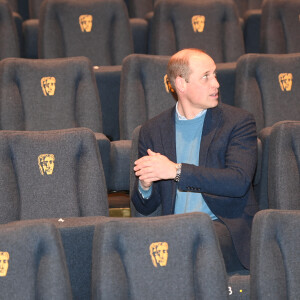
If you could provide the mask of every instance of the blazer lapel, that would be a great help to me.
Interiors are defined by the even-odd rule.
[[[201,166],[205,166],[206,162],[207,154],[211,143],[219,126],[219,124],[221,120],[221,111],[218,105],[217,107],[210,109],[208,109],[205,118],[204,122],[203,127],[201,142],[199,157],[199,165]]]
[[[170,110],[168,117],[164,119],[160,126],[161,140],[161,144],[163,145],[164,153],[171,161],[175,162],[177,161],[176,154],[176,145],[175,124],[175,106],[174,108]]]
[[[160,125],[160,132],[161,142],[163,149],[164,153],[161,153],[167,156],[171,161],[176,162],[177,162],[176,153],[176,145],[175,122],[175,107],[169,111],[169,115],[167,115],[167,116]],[[166,183],[166,186],[169,192],[166,192],[170,195],[171,203],[171,209],[170,213],[174,213],[175,204],[176,198],[176,194],[177,186],[175,181],[171,180]]]

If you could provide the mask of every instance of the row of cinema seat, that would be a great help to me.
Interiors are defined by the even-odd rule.
[[[0,226],[0,277],[1,299],[23,300],[36,299],[78,299],[82,300],[97,299],[172,299],[176,300],[187,299],[246,299],[267,300],[298,299],[300,288],[299,282],[300,270],[299,254],[300,248],[300,210],[264,210],[257,213],[254,219],[251,243],[251,273],[236,281],[237,276],[227,276],[220,249],[211,219],[205,214],[201,213],[145,218],[122,218],[92,217],[31,220],[8,223]]]
[[[239,17],[237,3],[243,6],[241,1],[236,3],[232,0],[212,0],[195,1],[165,0],[155,2],[152,13],[146,18],[129,18],[127,8],[123,0],[93,0],[85,1],[63,0],[50,0],[46,1],[30,1],[30,6],[32,12],[32,18],[24,20],[18,14],[14,14],[19,33],[20,47],[20,56],[28,58],[53,58],[67,56],[88,56],[94,65],[120,65],[123,58],[129,54],[136,53],[162,55],[169,55],[183,48],[190,47],[202,48],[211,54],[217,62],[227,62],[236,61],[239,56],[248,52],[277,53],[290,53],[299,51],[298,33],[299,5],[297,0],[284,1],[280,0],[268,0],[263,2],[260,9],[255,10],[249,9],[243,17]],[[13,27],[12,12],[8,11],[10,22]],[[2,0],[0,5],[4,7],[6,2]]]
[[[138,127],[132,140],[123,140],[111,142],[102,134],[97,134],[86,128],[77,128],[41,131],[24,131],[0,130],[0,195],[0,223],[29,219],[41,218],[79,217],[104,215],[108,217],[108,200],[107,191],[131,190],[135,179],[132,165],[137,156],[137,139]],[[299,203],[300,193],[299,159],[300,151],[300,121],[281,121],[272,126],[268,140],[268,154],[264,157],[261,152],[255,183],[256,190],[261,185],[263,175],[266,181],[262,189],[265,194],[265,198],[258,198],[261,209],[271,208],[278,209],[300,209]],[[131,216],[139,216],[131,206]]]
[[[134,129],[164,110],[174,105],[175,101],[165,79],[166,66],[169,57],[134,54],[123,60],[122,71],[93,70],[91,62],[86,58],[82,57],[38,60],[34,59],[8,58],[0,62],[0,130],[29,131],[55,130],[79,127],[86,127],[94,132],[99,143],[106,144],[100,150],[103,160],[104,169],[109,190],[129,190],[129,165],[131,150],[131,143]],[[244,108],[251,112],[256,117],[260,155],[257,174],[255,181],[257,197],[261,208],[268,208],[268,156],[269,138],[272,127],[277,122],[287,120],[299,121],[299,95],[297,81],[299,76],[300,54],[275,55],[259,54],[248,54],[239,58],[237,63],[217,64],[218,78],[221,84],[220,94],[222,102]],[[110,89],[107,89],[107,97],[97,91],[95,75],[101,74],[98,86],[100,92],[107,85],[100,82],[111,81],[107,86],[116,88],[115,79],[120,82],[120,102],[105,102],[109,97]],[[104,120],[118,131],[120,126],[120,138],[112,138],[102,124]],[[104,74],[113,75],[112,79]],[[109,108],[116,113],[109,112]],[[120,113],[120,123],[118,117]]]
[[[38,18],[39,10],[41,4],[43,0],[9,0],[8,2],[14,12],[18,13],[24,20],[30,19],[34,19]],[[130,18],[147,18],[147,15],[153,13],[154,9],[154,5],[156,4],[157,0],[124,0],[128,10],[128,14]],[[238,8],[239,14],[242,18],[247,10],[257,9],[261,8],[262,0],[234,0]]]
[[[93,68],[91,62],[86,58],[80,57],[53,59],[34,59],[8,58],[0,61],[0,102],[2,107],[0,125],[2,130],[45,130],[78,127],[87,127],[96,132],[102,132],[112,140],[131,139],[133,130],[147,120],[173,105],[175,101],[169,90],[168,83],[165,76],[169,56],[131,54],[124,59],[121,67],[109,67]],[[258,132],[282,120],[299,120],[298,89],[297,83],[299,76],[300,54],[246,54],[240,57],[236,63],[223,63],[217,64],[217,74],[220,85],[221,102],[243,108],[251,112],[255,116]],[[49,92],[44,88],[50,86]]]

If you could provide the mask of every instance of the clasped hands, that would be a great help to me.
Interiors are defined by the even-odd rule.
[[[170,179],[174,179],[176,175],[176,166],[177,164],[171,161],[165,156],[148,149],[147,152],[148,155],[144,156],[139,159],[135,161],[134,171],[136,176],[139,177],[140,183],[144,190],[148,190],[151,186],[154,181],[165,180]]]

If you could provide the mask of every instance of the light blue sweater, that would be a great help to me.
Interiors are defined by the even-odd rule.
[[[207,110],[203,111],[197,116],[194,119],[188,120],[181,116],[177,111],[175,120],[176,126],[176,147],[177,163],[186,163],[195,165],[199,165],[199,156],[203,125],[206,113]],[[215,215],[211,212],[203,198],[202,193],[190,192],[184,192],[177,189],[176,201],[175,206],[175,214],[185,213],[192,212],[203,212],[209,214],[212,219],[217,219]]]

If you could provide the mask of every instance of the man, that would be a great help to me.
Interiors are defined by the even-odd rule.
[[[252,185],[252,181],[256,167],[257,157],[257,139],[255,122],[252,115],[245,111],[234,107],[219,103],[218,98],[219,83],[216,78],[216,66],[212,58],[201,50],[195,49],[184,49],[171,57],[168,66],[168,77],[177,95],[178,101],[175,107],[148,121],[141,129],[139,139],[139,158],[135,163],[134,171],[138,179],[132,197],[132,201],[139,213],[149,215],[161,206],[163,215],[199,211],[209,214],[213,221],[219,239],[227,270],[232,271],[244,268],[249,269],[251,223],[254,215],[258,209],[254,196]]]

